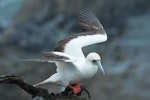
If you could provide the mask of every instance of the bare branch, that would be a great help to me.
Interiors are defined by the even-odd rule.
[[[71,96],[72,92],[66,89],[66,91],[56,94],[53,93],[49,94],[47,90],[42,88],[37,87],[33,87],[33,86],[25,82],[20,76],[12,75],[1,75],[0,78],[0,83],[4,83],[15,84],[17,85],[28,93],[32,95],[34,97],[32,98],[39,96],[37,97],[41,97],[45,100],[89,100],[85,98],[80,97],[82,96],[76,96],[72,95]]]

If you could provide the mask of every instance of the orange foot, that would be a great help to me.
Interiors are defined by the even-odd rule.
[[[79,82],[74,83],[76,84],[71,85],[71,84],[67,86],[73,91],[73,94],[77,94],[81,92],[81,87]]]

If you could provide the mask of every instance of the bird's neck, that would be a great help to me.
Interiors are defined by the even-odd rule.
[[[82,72],[84,77],[88,79],[89,78],[93,77],[96,73],[98,69],[98,67],[91,62],[87,60],[86,61],[83,67],[83,72]]]

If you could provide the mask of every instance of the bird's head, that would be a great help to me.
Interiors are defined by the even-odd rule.
[[[100,55],[94,52],[91,53],[90,52],[87,56],[87,59],[93,63],[93,64],[98,66],[98,68],[103,72],[101,73],[105,74],[104,70],[101,64],[101,59]]]

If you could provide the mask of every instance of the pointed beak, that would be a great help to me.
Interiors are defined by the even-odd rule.
[[[105,72],[101,64],[101,61],[99,60],[97,60],[96,63],[97,64],[99,69],[102,71],[103,75],[105,75]]]

